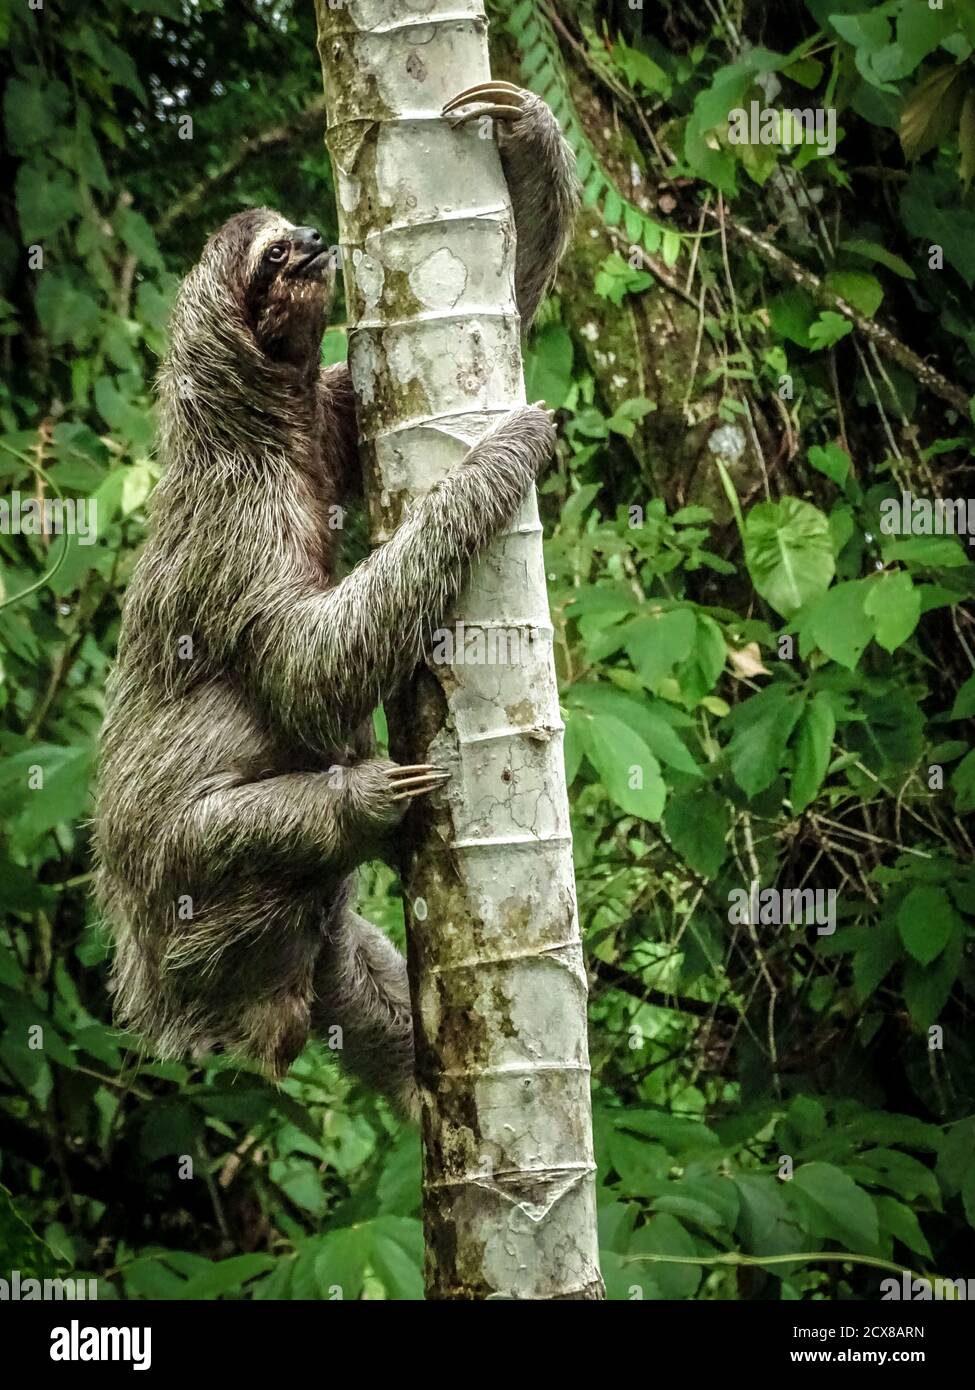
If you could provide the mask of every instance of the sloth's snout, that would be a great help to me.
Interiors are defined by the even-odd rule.
[[[292,238],[295,248],[299,253],[312,254],[317,254],[324,246],[322,235],[316,228],[308,226],[296,228],[292,234]]]
[[[291,236],[293,247],[293,273],[301,277],[316,279],[321,279],[327,269],[328,253],[329,249],[319,231],[312,226],[296,227]]]

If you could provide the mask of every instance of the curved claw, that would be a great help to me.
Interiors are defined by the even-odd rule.
[[[505,120],[517,118],[521,113],[516,109],[491,105],[478,105],[458,116],[453,117],[449,122],[452,129],[456,129],[461,126],[483,117],[487,117]]]
[[[524,90],[513,84],[499,80],[491,80],[476,85],[457,94],[442,107],[442,114],[446,115],[462,106],[475,102],[491,102],[505,108],[505,114],[518,114],[523,104]]]
[[[443,778],[418,780],[414,783],[398,783],[399,791],[390,799],[395,802],[410,800],[433,791],[444,785],[447,779]]]
[[[391,800],[398,801],[409,800],[444,785],[450,777],[449,770],[430,764],[399,766],[390,771],[389,776],[394,794]]]

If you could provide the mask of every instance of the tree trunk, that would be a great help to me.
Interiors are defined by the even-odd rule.
[[[538,514],[532,495],[506,535],[478,563],[453,617],[408,696],[390,712],[396,752],[442,764],[454,776],[425,814],[424,833],[411,844],[404,872],[417,1060],[423,1116],[427,1293],[431,1298],[597,1299],[603,1294],[597,1259],[586,1015],[587,988],[576,907],[562,741]],[[485,17],[477,0],[316,0],[351,328],[350,361],[359,404],[358,421],[375,540],[390,534],[410,502],[439,479],[499,415],[524,402],[518,316],[514,299],[514,224],[496,147],[483,121],[454,131],[439,113],[449,97],[489,77]]]

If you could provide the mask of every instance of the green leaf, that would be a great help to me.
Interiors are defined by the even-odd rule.
[[[774,1255],[784,1254],[800,1249],[801,1237],[790,1206],[785,1197],[785,1185],[764,1174],[741,1174],[734,1179],[741,1200],[741,1218],[740,1227],[744,1246],[749,1253],[759,1255]],[[776,1265],[768,1267],[783,1276],[792,1266]]]
[[[799,814],[814,800],[822,784],[829,764],[836,724],[832,700],[821,690],[806,705],[798,722],[793,771],[790,790],[790,799],[794,813]]]
[[[133,209],[124,206],[118,209],[115,218],[116,229],[126,246],[141,263],[152,268],[163,269],[164,263],[156,241],[154,232],[144,217]]]
[[[671,82],[666,72],[647,55],[634,48],[629,48],[621,34],[614,48],[614,57],[617,64],[624,72],[630,85],[634,88],[642,87],[649,93],[660,92],[669,97]]]
[[[935,537],[919,536],[883,545],[884,558],[886,562],[898,561],[911,565],[934,569],[964,567],[970,561],[957,540],[949,537]]]
[[[663,828],[674,847],[692,870],[706,878],[714,877],[727,857],[728,849],[726,839],[730,824],[730,815],[726,800],[709,787],[702,787],[671,795],[663,821]]]
[[[736,159],[728,149],[714,147],[711,131],[726,128],[730,111],[741,106],[745,94],[753,80],[753,73],[745,64],[721,68],[715,75],[710,87],[697,94],[692,113],[685,126],[684,139],[684,156],[692,172],[712,183],[728,196],[736,194]]]
[[[645,683],[651,687],[673,671],[675,665],[689,656],[697,633],[695,613],[689,609],[664,610],[634,619],[626,628],[626,649],[635,669]]]
[[[158,332],[164,331],[169,311],[169,300],[152,281],[146,280],[139,284],[136,294],[136,302],[139,319],[144,324]],[[322,361],[325,366],[341,361],[345,361],[347,357],[347,334],[343,329],[333,328],[327,331],[323,340]]]
[[[110,322],[103,337],[103,344],[107,355],[114,365],[123,371],[139,372],[140,366],[135,349],[136,338],[134,332],[137,326],[129,321],[115,319]]]
[[[812,345],[809,331],[816,318],[816,311],[809,298],[802,290],[795,288],[783,292],[769,300],[768,309],[772,328],[780,336],[784,337],[805,349],[809,349]]]
[[[872,263],[879,263],[904,278],[913,280],[917,277],[909,264],[901,258],[877,243],[862,239],[852,239],[840,243],[840,249],[861,257]]]
[[[571,599],[567,605],[567,613],[572,618],[594,613],[602,615],[607,622],[611,622],[636,611],[639,602],[629,585],[617,582],[595,584],[573,591]],[[598,491],[591,483],[569,498],[569,504],[573,503],[574,497],[585,494],[585,501],[578,505],[581,511]]]
[[[47,147],[59,124],[65,116],[69,101],[68,91],[61,82],[45,82],[40,79],[40,69],[32,67],[33,80],[27,81],[12,75],[7,82],[4,97],[4,119],[9,148],[14,155],[23,156],[34,147]]]
[[[572,383],[573,346],[569,333],[560,324],[549,324],[540,330],[527,350],[525,366],[526,392],[528,401],[544,400],[549,408],[558,409],[564,406]]]
[[[693,708],[703,701],[714,688],[724,669],[727,658],[727,645],[723,634],[717,623],[705,613],[697,612],[696,617],[696,633],[691,652],[684,662],[679,665],[675,674],[682,700],[688,707]]]
[[[52,343],[57,345],[70,344],[81,350],[91,343],[100,322],[100,310],[96,300],[70,283],[67,277],[54,270],[46,270],[39,276],[35,298],[35,306],[40,324]]]
[[[127,88],[134,93],[143,104],[148,104],[148,97],[141,81],[134,61],[130,54],[109,39],[102,29],[92,25],[81,28],[80,33],[81,46],[89,55],[113,80],[116,84]]]
[[[575,491],[569,493],[562,507],[562,530],[573,530],[585,522],[591,504],[602,486],[597,482],[588,482]],[[581,610],[577,607],[573,611],[573,617]]]
[[[698,1253],[693,1240],[677,1218],[666,1213],[660,1213],[652,1217],[649,1223],[636,1231],[630,1243],[629,1255],[652,1254],[676,1256],[688,1261]],[[696,1292],[702,1276],[701,1266],[692,1263],[648,1262],[633,1267],[649,1270],[664,1299],[691,1299]]]
[[[806,57],[798,60],[784,70],[784,75],[810,90],[817,87],[822,78],[823,70],[823,64],[815,58]]]
[[[887,1147],[866,1149],[858,1157],[859,1162],[877,1173],[877,1180],[902,1197],[912,1201],[922,1199],[938,1210],[942,1204],[938,1181],[932,1169],[912,1155]]]
[[[669,1154],[663,1145],[614,1127],[607,1137],[608,1160],[619,1176],[621,1185],[627,1196],[646,1196],[660,1180],[665,1177],[670,1160]]]
[[[824,446],[812,446],[808,451],[808,458],[811,465],[841,487],[845,485],[851,466],[851,459],[844,449],[835,444],[831,443]]]
[[[941,953],[954,934],[962,932],[962,923],[943,888],[930,885],[919,885],[910,890],[901,904],[897,916],[897,922],[902,941],[909,952],[920,964],[927,965]]]
[[[679,256],[681,245],[681,239],[679,234],[668,229],[663,235],[662,256],[664,263],[668,268],[673,268]]]
[[[809,503],[790,496],[779,502],[760,503],[752,509],[745,521],[745,558],[747,567],[756,589],[778,613],[789,616],[809,601],[825,594],[836,570],[828,521],[824,514]]]
[[[369,1226],[369,1261],[381,1281],[390,1299],[417,1301],[423,1298],[423,1242],[421,1222],[400,1217],[384,1216],[375,1219]]]
[[[933,1258],[930,1246],[921,1229],[916,1215],[908,1206],[892,1197],[879,1195],[874,1198],[882,1232],[888,1233],[910,1250],[929,1259]]]
[[[975,1228],[975,1166],[973,1166],[966,1175],[962,1185],[961,1194],[966,1218],[970,1227]]]
[[[865,1003],[902,957],[901,938],[892,921],[882,920],[865,930],[862,943],[856,950],[853,966],[854,985],[860,1002]]]
[[[632,245],[639,246],[643,233],[643,218],[641,214],[632,204],[626,203],[624,207],[624,227],[627,237]]]
[[[845,740],[850,751],[855,752],[871,771],[878,775],[889,776],[893,770],[914,765],[921,756],[925,718],[917,703],[895,688],[878,695],[863,695],[860,701],[860,713],[863,717],[847,725]]]
[[[321,1218],[327,1209],[327,1201],[320,1176],[314,1167],[307,1163],[294,1161],[277,1161],[271,1163],[269,1171],[271,1179],[291,1201],[314,1217]]]
[[[0,766],[0,813],[17,811],[16,826],[18,839],[33,844],[56,825],[73,823],[90,811],[90,785],[93,751],[89,744],[73,747],[40,744],[6,758]]]
[[[890,30],[889,21],[884,14],[856,13],[846,15],[841,12],[829,15],[830,23],[841,36],[855,48],[871,51],[886,46],[890,39]]]
[[[658,822],[663,810],[666,793],[658,763],[643,740],[628,726],[612,716],[600,715],[592,720],[588,731],[587,754],[609,795],[623,811],[649,821]]]
[[[813,1218],[812,1232],[837,1240],[849,1251],[871,1253],[877,1245],[879,1234],[877,1210],[871,1197],[841,1169],[829,1163],[813,1162],[799,1166],[795,1171],[790,1186],[792,1192],[800,1194],[808,1211]]]
[[[566,712],[564,740],[563,746],[566,780],[567,786],[571,786],[578,774],[585,752],[585,745],[587,733],[587,721],[585,716],[580,710],[570,709]]]
[[[853,331],[853,324],[844,316],[829,310],[823,310],[809,329],[810,347],[816,351],[823,350],[834,345]]]
[[[917,166],[912,172],[900,198],[900,215],[905,227],[912,237],[924,238],[925,247],[935,244],[943,248],[945,259],[964,280],[969,289],[975,284],[975,239],[971,235],[971,212],[960,204],[957,195],[957,186],[953,180],[950,197],[945,190],[945,181],[925,166]]]
[[[145,409],[140,409],[132,399],[125,394],[111,377],[103,376],[95,383],[94,394],[96,406],[109,428],[131,441],[135,447],[149,449],[152,442],[152,418]],[[101,520],[101,507],[98,514]]]
[[[803,629],[826,656],[851,670],[855,668],[873,633],[873,626],[864,609],[866,593],[866,581],[850,581],[837,585],[826,593],[803,617]]]
[[[159,1102],[145,1111],[140,1136],[140,1151],[147,1162],[151,1163],[162,1157],[177,1155],[188,1155],[196,1161],[199,1157],[200,1142],[204,1126],[203,1117],[195,1106],[179,1100]]]
[[[919,620],[921,608],[921,595],[906,570],[881,575],[869,581],[863,610],[874,621],[874,635],[879,645],[889,652],[893,652],[913,634]]]
[[[942,0],[937,6],[908,4],[901,7],[897,16],[896,25],[897,44],[903,52],[908,71],[912,71],[947,38],[957,28],[960,17],[950,4],[946,6]]]
[[[420,1165],[421,1159],[419,1137],[414,1131],[406,1130],[400,1135],[383,1168],[377,1187],[377,1193],[382,1212],[408,1217],[418,1211],[421,1199],[420,1178]]]
[[[303,1245],[297,1253],[291,1274],[291,1297],[297,1300],[308,1301],[319,1298],[319,1288],[315,1272],[316,1254],[314,1245]]]
[[[593,170],[584,185],[582,208],[589,209],[595,207],[603,190],[606,186],[606,180],[598,168],[594,166]]]
[[[51,888],[38,882],[35,874],[10,860],[4,853],[0,852],[0,906],[5,912],[22,911],[31,911],[48,908],[54,900]]]
[[[594,287],[596,294],[607,299],[616,306],[620,306],[626,294],[637,294],[651,286],[654,279],[648,272],[634,268],[617,253],[613,253],[602,262],[595,276]]]
[[[949,718],[953,720],[969,717],[975,714],[975,675],[968,678],[958,690]]]
[[[937,1164],[937,1175],[946,1192],[952,1196],[957,1194],[968,1176],[975,1171],[975,1116],[968,1116],[948,1126],[939,1150]]]
[[[148,1257],[137,1259],[121,1267],[127,1297],[156,1300],[180,1299],[187,1285],[187,1278],[171,1269],[162,1259]],[[255,1288],[255,1294],[266,1285],[267,1281],[263,1279]],[[277,1262],[278,1265],[291,1264],[290,1260]],[[206,1262],[201,1261],[201,1266],[206,1267]]]
[[[213,1263],[206,1269],[190,1278],[181,1291],[181,1298],[196,1300],[214,1299],[225,1293],[237,1292],[250,1279],[273,1268],[276,1262],[274,1256],[252,1253],[232,1257]]]
[[[603,220],[606,226],[612,228],[617,226],[622,215],[622,198],[616,189],[610,185],[607,189],[602,211]]]
[[[828,273],[825,279],[825,287],[854,308],[867,317],[873,317],[883,300],[884,289],[874,276],[863,272],[848,270],[833,270]]]
[[[622,402],[607,420],[608,429],[628,439],[633,439],[636,433],[636,423],[642,419],[656,408],[654,404],[644,398],[632,398]]]
[[[368,1254],[368,1241],[360,1229],[341,1228],[326,1233],[321,1241],[314,1265],[314,1273],[320,1297],[324,1299],[334,1299],[338,1290],[344,1301],[359,1300],[363,1287],[365,1267]]]
[[[573,685],[567,697],[570,706],[584,709],[597,714],[601,712],[611,714],[630,726],[640,736],[660,762],[665,763],[684,773],[697,777],[701,775],[698,765],[664,713],[658,712],[669,708],[662,703],[634,697],[605,683]]]
[[[712,1153],[718,1146],[718,1140],[713,1131],[698,1119],[670,1114],[663,1110],[634,1107],[619,1113],[615,1122],[620,1128],[631,1130],[662,1143],[673,1157],[685,1160],[701,1154]]]
[[[966,756],[955,770],[952,776],[951,783],[956,799],[956,812],[962,816],[975,810],[975,747]]]
[[[954,937],[931,965],[924,966],[914,961],[910,962],[904,971],[903,994],[911,1019],[919,1030],[925,1031],[937,1020],[946,1004],[957,979],[962,955],[962,944],[960,938]]]
[[[735,731],[728,749],[732,773],[739,786],[751,797],[767,788],[778,774],[789,738],[804,708],[804,696],[798,695],[783,684],[774,684],[745,701],[734,709],[724,723]]]
[[[44,243],[81,211],[78,193],[67,174],[60,170],[50,171],[32,163],[23,162],[19,167],[15,182],[17,212],[24,242],[28,244]],[[40,274],[50,273],[47,269]]]

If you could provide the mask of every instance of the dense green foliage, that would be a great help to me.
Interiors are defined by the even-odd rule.
[[[610,1297],[876,1297],[881,1269],[813,1255],[840,1251],[942,1276],[975,1276],[975,1060],[967,1034],[975,1001],[975,866],[968,815],[975,805],[973,572],[965,536],[885,530],[886,501],[972,496],[975,240],[975,1],[841,0],[627,3],[496,0],[497,70],[549,97],[576,148],[586,191],[584,222],[528,354],[529,396],[560,410],[560,460],[543,487],[548,566],[565,712],[580,907],[594,977],[591,1022],[604,1269]],[[208,232],[235,208],[265,201],[335,237],[311,5],[299,0],[46,0],[42,10],[3,0],[5,156],[0,250],[0,471],[4,493],[97,499],[98,541],[1,534],[0,906],[0,1266],[92,1272],[122,1297],[421,1297],[418,1139],[311,1047],[279,1090],[239,1064],[157,1064],[110,1026],[106,947],[87,900],[91,762],[121,603],[155,477],[151,384],[173,286]],[[836,149],[734,142],[729,113],[752,103],[836,111]],[[736,915],[734,895],[752,887],[835,891],[835,932]],[[363,911],[401,935],[394,872],[380,866],[363,876]]]

